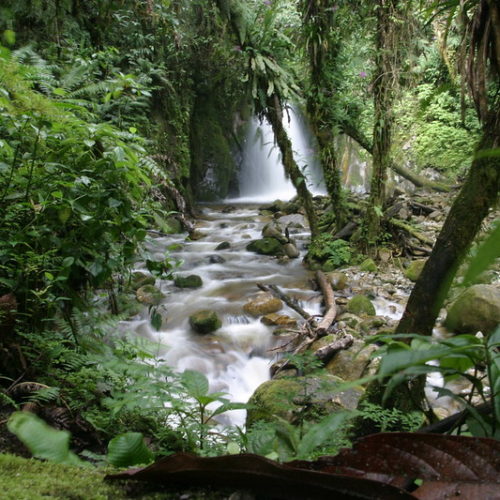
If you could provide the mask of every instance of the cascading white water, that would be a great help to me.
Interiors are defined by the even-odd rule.
[[[249,124],[245,140],[242,165],[239,177],[240,197],[236,200],[227,200],[232,202],[237,201],[242,203],[257,202],[269,202],[278,199],[288,201],[296,195],[296,191],[290,180],[286,179],[279,150],[274,140],[274,136],[270,124],[264,119],[261,123],[257,118],[253,118]],[[294,107],[288,107],[284,117],[284,126],[292,143],[294,158],[306,177],[309,189],[314,194],[326,194],[320,165],[317,156],[317,149],[311,133],[303,115]]]

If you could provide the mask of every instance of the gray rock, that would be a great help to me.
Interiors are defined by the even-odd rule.
[[[294,244],[290,243],[286,243],[283,247],[283,250],[288,258],[297,258],[300,256],[300,252]]]
[[[272,222],[265,225],[262,231],[262,236],[265,238],[273,238],[277,240],[282,244],[286,244],[288,241],[281,226],[275,222]]]
[[[500,287],[493,285],[487,285],[479,284],[470,287],[461,294],[449,308],[445,322],[445,326],[452,331],[458,333],[475,333],[480,330],[483,334],[491,333],[500,323]]]

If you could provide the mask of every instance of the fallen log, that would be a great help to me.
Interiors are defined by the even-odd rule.
[[[394,218],[390,218],[387,222],[392,225],[398,228],[403,230],[423,243],[432,247],[434,244],[434,240],[426,236],[409,224]]]
[[[324,296],[325,306],[325,313],[322,319],[315,329],[315,334],[319,337],[324,336],[335,319],[337,312],[335,299],[332,287],[328,281],[325,275],[322,271],[316,271],[316,279]]]
[[[298,313],[302,317],[311,324],[312,328],[316,328],[316,323],[311,315],[304,310],[297,302],[287,295],[282,292],[276,285],[265,285],[261,283],[257,283],[257,287],[261,290],[272,294],[279,298],[292,309]]]
[[[354,233],[358,226],[357,222],[350,221],[352,222],[347,223],[342,229],[333,235],[333,240],[340,239],[344,239],[349,237]]]
[[[352,335],[348,334],[343,337],[317,350],[314,354],[316,357],[326,365],[333,357],[336,354],[340,351],[349,348],[353,344],[354,338]]]

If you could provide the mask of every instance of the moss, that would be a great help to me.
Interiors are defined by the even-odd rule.
[[[366,296],[362,295],[356,295],[350,299],[347,305],[347,311],[353,314],[358,315],[362,315],[375,316],[376,312],[375,308],[371,301]]]
[[[408,268],[407,268],[405,272],[405,276],[412,282],[416,282],[419,277],[426,262],[426,259],[419,259],[421,260],[416,260],[412,261]]]
[[[283,248],[281,244],[277,239],[270,237],[265,237],[265,238],[253,241],[245,247],[249,251],[264,255],[271,255],[276,256],[283,255]]]
[[[150,483],[131,481],[104,481],[106,474],[114,471],[92,468],[82,468],[45,462],[34,459],[27,459],[7,454],[0,454],[0,483],[1,499],[6,500],[46,500],[50,499],[73,500],[120,500],[125,499],[160,500],[178,500],[182,498],[189,498],[193,500],[218,500],[229,497],[231,491],[227,490],[179,488],[178,490],[168,489],[164,486]]]
[[[370,272],[377,272],[378,270],[377,266],[373,260],[374,259],[369,258],[365,260],[360,264],[360,269],[361,271]]]
[[[203,334],[207,334],[213,332],[221,327],[222,325],[221,321],[215,312],[208,310],[205,310],[197,312],[189,317],[189,322],[192,328],[198,333]]]
[[[127,498],[124,488],[119,485],[104,483],[105,472],[92,469],[85,469],[56,464],[52,464],[33,459],[26,459],[10,455],[1,454],[0,459],[0,488],[3,500],[34,500],[51,498],[60,499],[84,500],[117,499]]]

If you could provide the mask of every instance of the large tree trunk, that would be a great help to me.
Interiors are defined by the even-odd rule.
[[[456,198],[434,246],[433,250],[424,267],[420,277],[414,287],[410,296],[403,316],[397,327],[397,333],[415,333],[430,335],[440,310],[447,295],[452,281],[457,270],[489,210],[497,201],[500,188],[500,156],[480,156],[474,160],[465,183]],[[500,147],[500,114],[496,113],[485,126],[482,140],[478,152]]]
[[[376,71],[373,85],[374,99],[374,111],[373,148],[373,164],[369,203],[365,221],[365,241],[368,248],[373,247],[377,240],[380,230],[380,224],[386,197],[385,188],[387,173],[391,163],[390,152],[392,137],[394,89],[396,71],[393,52],[397,52],[394,21],[393,17],[396,11],[398,0],[378,0],[376,13],[377,19],[376,54]]]
[[[312,240],[319,235],[318,223],[315,212],[311,193],[309,192],[305,178],[294,158],[292,145],[286,131],[283,126],[283,116],[281,104],[278,96],[275,94],[268,99],[265,113],[266,117],[271,125],[277,144],[280,150],[285,171],[290,178],[304,207],[309,224],[311,233]]]
[[[343,227],[346,217],[346,210],[343,202],[341,176],[336,157],[333,129],[335,118],[330,115],[329,108],[325,103],[334,98],[337,91],[334,87],[330,73],[334,72],[338,64],[339,43],[332,34],[335,16],[335,12],[331,7],[331,2],[327,0],[314,1],[308,0],[303,0],[301,7],[302,11],[304,36],[309,53],[310,79],[310,86],[307,96],[307,109],[312,129],[318,143],[320,161],[322,168],[326,187],[336,219],[337,231]]]

